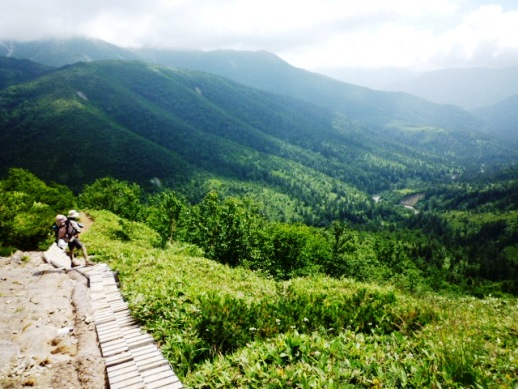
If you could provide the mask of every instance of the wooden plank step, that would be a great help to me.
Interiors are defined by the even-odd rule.
[[[92,301],[92,309],[93,307],[96,311],[97,312],[102,313],[106,313],[106,311],[111,311],[111,305],[107,302],[105,298],[101,299],[100,299]]]
[[[122,338],[111,341],[106,342],[102,342],[101,345],[102,348],[107,350],[120,348],[121,347],[127,347],[127,345],[125,340],[122,336]]]
[[[107,296],[107,301],[113,309],[113,307],[116,307],[123,306],[127,308],[129,307],[129,304],[125,301],[124,301],[120,295],[117,297],[111,296]]]
[[[156,345],[152,336],[141,329],[136,321],[130,313],[128,302],[124,300],[118,288],[114,273],[104,263],[82,269],[81,273],[89,278],[90,294],[94,320],[102,354],[105,360],[106,369],[110,387],[112,389],[158,389],[162,388],[175,389],[183,388],[182,384]]]
[[[90,289],[95,292],[101,292],[103,291],[103,287],[102,284],[98,283],[95,283],[91,281],[90,284]]]
[[[160,354],[158,355],[149,355],[145,357],[134,357],[135,362],[142,373],[149,370],[159,368],[163,366],[167,366],[171,368],[168,361]]]
[[[159,349],[153,344],[149,344],[143,346],[139,348],[134,349],[131,351],[134,358],[137,358],[148,355],[158,355],[162,356],[162,355]]]
[[[144,336],[139,338],[128,340],[126,340],[129,349],[132,350],[136,348],[142,347],[144,345],[153,344],[154,342],[153,338],[149,337],[144,337]]]
[[[170,367],[168,371],[166,371],[158,372],[144,376],[144,374],[141,374],[145,383],[149,383],[165,379],[179,380],[177,376],[171,371]],[[153,372],[156,370],[149,370]]]
[[[154,376],[162,376],[162,374],[173,375],[175,375],[173,371],[169,365],[163,365],[153,369],[149,369],[145,371],[141,372],[141,376],[144,377],[145,382],[147,379],[147,377]]]
[[[130,352],[125,344],[124,345],[120,345],[114,346],[108,348],[104,347],[101,344],[101,349],[103,357],[106,358],[112,357],[118,355],[124,354]]]
[[[141,373],[146,371],[147,370],[154,369],[163,366],[169,366],[168,362],[162,358],[157,358],[153,359],[150,359],[142,362],[142,364],[137,363],[138,368]]]
[[[106,329],[115,328],[119,326],[119,324],[115,315],[108,315],[104,314],[102,315],[94,315],[94,320],[99,327],[103,329]]]
[[[131,387],[132,388],[141,388],[145,389],[146,387],[145,383],[143,381],[142,377],[138,376],[134,376],[136,377],[129,378],[118,382],[113,382],[115,383],[110,382],[110,389],[127,389]]]
[[[130,313],[128,309],[126,312],[118,312],[113,315],[117,320],[129,319],[133,319],[133,317]]]
[[[137,369],[129,369],[126,371],[116,371],[112,372],[109,376],[110,385],[112,385],[122,382],[120,381],[124,381],[128,382],[136,377],[140,378],[136,381],[144,383],[143,379],[140,375]]]
[[[117,318],[117,322],[121,328],[126,327],[130,328],[132,327],[139,328],[138,326],[138,322],[134,319],[132,317],[129,317],[125,318],[120,318],[122,319]]]
[[[94,315],[94,321],[97,327],[98,326],[108,325],[112,323],[117,323],[116,318],[111,316],[107,316],[97,317]]]
[[[148,383],[146,383],[146,389],[157,389],[161,388],[174,389],[179,389],[184,387],[177,377],[173,378],[169,377],[161,380],[155,381]]]
[[[125,362],[118,365],[111,366],[106,369],[108,374],[115,377],[115,376],[132,371],[138,370],[138,369],[133,359],[129,361]]]
[[[152,337],[148,334],[144,332],[142,332],[138,326],[134,326],[136,327],[129,327],[124,330],[125,337],[128,339],[143,337],[144,336],[148,337],[152,339]]]
[[[112,339],[115,335],[116,339],[118,337],[122,338],[124,335],[121,330],[117,327],[118,328],[113,328],[102,330],[102,329],[97,331],[99,339],[101,342],[105,343],[111,341],[107,339]]]
[[[116,329],[120,329],[119,324],[116,318],[112,318],[112,320],[102,322],[97,325],[97,323],[96,323],[98,330],[103,331],[110,331]]]
[[[131,351],[134,358],[137,364],[146,361],[146,360],[157,359],[161,358],[162,360],[166,361],[166,360],[163,356],[160,351],[155,349],[156,350],[147,350],[147,352],[143,352],[137,353],[138,350],[133,350]]]
[[[124,300],[120,294],[115,295],[111,294],[105,293],[107,303],[108,303],[112,306],[117,305],[115,304],[121,303],[127,305],[127,304]]]
[[[118,326],[122,326],[129,327],[126,329],[130,329],[132,323],[135,323],[135,328],[140,328],[138,325],[138,324],[134,318],[129,315],[120,316],[116,315],[113,316],[116,318],[116,322],[120,325]]]
[[[157,358],[155,359],[162,358],[165,362],[166,360],[160,352],[159,350],[147,350],[147,352],[143,352],[137,353],[138,349],[136,350],[131,350],[131,352],[133,356],[136,363],[140,363],[146,360],[149,360],[153,358]]]
[[[128,352],[124,352],[126,353],[117,354],[110,357],[106,357],[105,360],[106,366],[109,367],[119,365],[126,362],[131,361],[135,362],[134,361],[132,354]]]
[[[124,338],[124,334],[120,330],[119,328],[112,328],[114,329],[104,330],[99,330],[97,331],[99,339],[100,342],[105,343],[112,341],[115,339],[120,338]]]
[[[98,304],[99,302],[99,300],[105,300],[105,296],[104,292],[100,291],[96,291],[98,292],[91,292],[90,297],[91,295],[92,304]]]

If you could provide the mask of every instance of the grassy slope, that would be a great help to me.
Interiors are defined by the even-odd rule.
[[[194,387],[373,387],[433,387],[514,387],[518,382],[517,362],[518,358],[518,305],[516,300],[484,299],[432,295],[420,296],[403,295],[389,287],[362,284],[349,280],[335,280],[318,276],[278,283],[243,269],[232,269],[200,257],[195,248],[177,245],[164,251],[151,248],[155,234],[141,225],[122,222],[111,213],[91,211],[96,223],[82,238],[97,258],[120,272],[123,295],[129,300],[134,315],[153,335],[185,384]],[[330,323],[346,317],[350,323],[332,327]],[[323,298],[316,304],[307,304],[315,298]],[[115,238],[125,235],[125,242]]]

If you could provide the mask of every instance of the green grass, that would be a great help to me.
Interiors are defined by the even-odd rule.
[[[201,257],[199,248],[184,244],[176,244],[165,250],[156,249],[157,235],[145,226],[136,223],[120,222],[116,216],[107,212],[90,212],[96,221],[83,239],[96,260],[105,262],[120,273],[121,291],[130,304],[133,315],[153,336],[185,385],[198,388],[280,387],[307,388],[398,388],[402,387],[471,388],[515,388],[518,384],[518,304],[516,299],[458,297],[454,298],[437,295],[404,295],[391,287],[365,284],[348,279],[338,280],[317,275],[278,283],[260,274],[243,269],[233,269]],[[123,227],[125,240],[119,240]]]

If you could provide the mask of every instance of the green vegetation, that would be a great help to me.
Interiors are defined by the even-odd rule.
[[[108,177],[100,179],[85,187],[76,199],[68,189],[57,186],[48,187],[33,175],[21,169],[12,169],[7,179],[1,183],[3,203],[0,221],[1,246],[8,247],[31,248],[47,244],[48,226],[55,214],[74,207],[108,210],[128,221],[123,223],[132,229],[130,222],[143,222],[159,234],[153,244],[158,248],[166,248],[171,244],[180,242],[196,246],[205,257],[233,267],[239,266],[266,274],[276,280],[287,280],[297,277],[321,274],[337,278],[346,277],[368,282],[389,283],[403,290],[421,293],[431,291],[454,292],[460,290],[480,297],[505,293],[517,294],[518,261],[514,255],[518,246],[518,227],[516,211],[488,213],[461,211],[406,213],[404,208],[396,202],[390,207],[399,209],[402,214],[388,223],[359,225],[336,220],[326,227],[314,227],[298,223],[289,223],[273,220],[261,211],[261,204],[248,197],[223,197],[213,189],[196,204],[192,204],[180,195],[170,190],[146,194],[140,186]],[[429,202],[437,202],[436,198],[423,199],[420,194],[416,198],[422,198],[413,206],[426,208]],[[375,208],[378,213],[390,208],[387,204]],[[403,190],[395,199],[408,197]],[[130,239],[121,232],[120,239]]]
[[[119,271],[123,293],[130,303],[133,314],[147,330],[151,332],[185,384],[191,387],[403,387],[512,387],[518,383],[517,358],[518,305],[515,299],[455,297],[449,298],[431,294],[417,297],[403,294],[388,286],[376,286],[347,279],[338,280],[317,275],[285,281],[275,281],[241,268],[231,268],[206,259],[189,256],[197,249],[177,242],[166,249],[156,249],[150,243],[158,239],[151,230],[142,225],[134,226],[127,241],[109,239],[122,233],[120,218],[108,212],[92,212],[96,225],[83,237],[96,255]]]
[[[13,169],[0,186],[3,198],[0,229],[3,246],[14,245],[19,236],[48,244],[50,240],[41,231],[17,228],[6,223],[15,211],[50,228],[55,212],[88,204],[95,224],[81,237],[97,260],[105,262],[119,272],[122,293],[130,304],[132,314],[155,339],[181,379],[189,387],[434,387],[514,387],[518,382],[518,300],[508,295],[471,297],[462,292],[463,283],[455,281],[454,275],[467,277],[473,270],[467,263],[455,259],[456,252],[415,230],[383,231],[358,231],[339,221],[326,229],[271,221],[260,215],[250,199],[222,198],[212,191],[199,204],[191,205],[172,191],[146,195],[138,185],[105,177],[86,187],[76,199],[68,189],[46,184],[22,169]],[[42,215],[33,202],[44,205],[50,211]],[[516,253],[516,245],[504,250],[509,257]],[[492,219],[476,218],[479,223],[494,223]],[[17,202],[13,200],[30,196],[33,201]],[[496,287],[486,281],[487,291]],[[18,235],[8,234],[11,229],[18,231]]]
[[[17,249],[27,250],[48,247],[48,236],[50,228],[54,221],[54,216],[66,209],[71,209],[74,202],[74,195],[67,187],[55,184],[47,185],[33,175],[21,169],[12,168],[7,179],[0,181],[0,254],[9,255]]]

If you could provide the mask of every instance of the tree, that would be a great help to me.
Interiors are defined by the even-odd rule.
[[[182,211],[186,206],[185,202],[179,198],[175,192],[170,190],[166,190],[157,194],[151,195],[147,198],[146,216],[145,217],[146,223],[152,228],[160,234],[162,246],[165,247],[166,243],[171,243],[175,236],[176,230]]]
[[[221,199],[216,191],[211,191],[206,196],[203,201],[187,210],[183,215],[179,235],[182,240],[195,244],[204,249],[207,257],[232,266],[243,264],[250,265],[256,263],[259,257],[264,221],[251,201],[229,197],[224,200]]]
[[[121,217],[134,221],[140,220],[142,208],[141,201],[143,194],[142,188],[137,184],[124,181],[120,181],[111,177],[106,177],[97,180],[92,184],[84,187],[78,198],[80,206],[86,208],[102,210],[108,210],[116,214]]]

